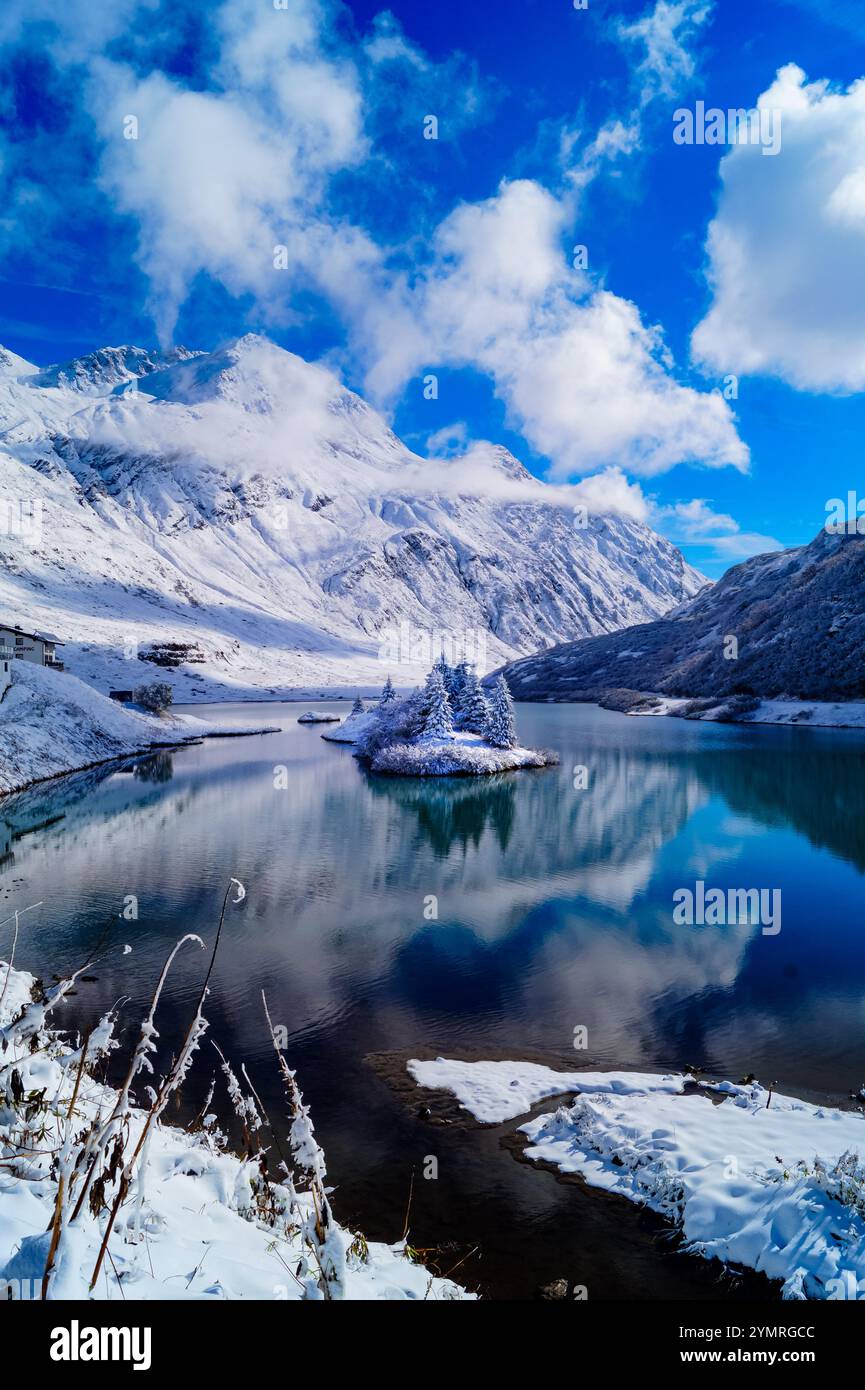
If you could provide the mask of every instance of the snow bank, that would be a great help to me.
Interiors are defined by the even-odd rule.
[[[859,701],[831,702],[783,700],[763,700],[748,722],[779,724],[792,724],[819,727],[865,728],[865,702]]]
[[[58,1299],[146,1300],[313,1299],[322,1297],[298,1227],[309,1197],[302,1193],[294,1210],[288,1187],[272,1181],[263,1186],[257,1157],[247,1161],[229,1153],[211,1114],[196,1133],[157,1123],[153,1129],[142,1183],[134,1181],[109,1240],[108,1253],[92,1295],[87,1292],[104,1230],[105,1212],[93,1217],[88,1200],[78,1218],[65,1226],[49,1296]],[[31,998],[32,977],[13,969],[8,993],[0,1009],[0,1026],[8,1025],[0,1050],[0,1297],[39,1297],[51,1236],[50,1228],[58,1191],[57,1168],[64,1166],[64,1135],[84,1133],[94,1117],[107,1118],[119,1095],[83,1071],[71,1132],[66,1127],[80,1056],[50,1027],[40,1026],[31,1053],[19,1015]],[[441,1300],[473,1297],[449,1280],[435,1277],[408,1257],[403,1244],[367,1243],[338,1225],[333,1234],[346,1260],[344,1296],[356,1300]],[[126,1113],[128,1155],[141,1133],[145,1113],[133,1104]],[[45,1088],[45,1101],[28,1117],[26,1097]],[[111,1046],[111,1023],[104,1020],[99,1030],[102,1055]],[[67,1212],[79,1190],[74,1184],[67,1196]],[[0,992],[8,969],[0,963]],[[104,1190],[111,1202],[113,1176]],[[95,1055],[96,1035],[87,1055]]]
[[[747,1266],[783,1283],[783,1296],[790,1298],[852,1298],[865,1276],[865,1154],[865,1119],[860,1112],[846,1112],[766,1091],[761,1085],[699,1084],[687,1076],[632,1073],[564,1073],[522,1062],[468,1063],[438,1059],[433,1062],[409,1062],[409,1071],[421,1085],[449,1089],[478,1120],[497,1123],[531,1107],[549,1094],[579,1091],[577,1099],[520,1127],[528,1140],[527,1157],[582,1176],[589,1185],[651,1207],[676,1225],[691,1252],[736,1266]]]
[[[35,782],[117,757],[139,753],[160,745],[176,745],[206,737],[261,733],[273,731],[249,725],[219,725],[191,716],[174,714],[152,715],[114,702],[66,672],[61,673],[30,663],[15,661],[12,670],[12,684],[0,702],[0,796]]]
[[[340,716],[327,712],[319,712],[310,710],[299,716],[297,722],[303,724],[326,723],[339,722]]]
[[[644,1078],[631,1073],[558,1072],[542,1065],[525,1062],[497,1061],[472,1063],[438,1058],[434,1061],[410,1060],[407,1064],[409,1072],[421,1087],[450,1090],[466,1110],[483,1123],[499,1123],[525,1113],[545,1098],[591,1086],[599,1091],[628,1094],[641,1086]],[[679,1093],[679,1078],[665,1078],[673,1092]]]
[[[376,710],[372,709],[356,715],[350,715],[336,728],[322,733],[321,737],[328,741],[351,744],[355,742],[371,730],[378,722]]]
[[[35,978],[27,972],[12,969],[4,962],[0,961],[0,1029],[8,1024],[25,1006],[31,999]]]

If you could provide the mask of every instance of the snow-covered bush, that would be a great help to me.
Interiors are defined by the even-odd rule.
[[[417,689],[402,700],[394,699],[388,702],[384,709],[380,706],[378,712],[379,717],[371,728],[362,733],[356,742],[356,755],[362,758],[370,759],[382,749],[392,743],[414,739],[421,734],[427,711],[426,695],[424,690]]]
[[[160,713],[168,709],[173,701],[173,688],[166,682],[153,682],[136,687],[134,691],[135,701],[149,711],[155,713]]]
[[[809,1187],[816,1188],[865,1219],[865,1162],[856,1151],[847,1150],[833,1162],[827,1162],[816,1156],[811,1164],[801,1159],[791,1168],[778,1170],[766,1174],[766,1181],[780,1183],[806,1181]]]

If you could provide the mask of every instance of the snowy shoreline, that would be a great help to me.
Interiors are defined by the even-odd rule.
[[[814,728],[865,729],[865,701],[844,701],[840,702],[801,700],[761,699],[756,708],[738,713],[730,706],[730,697],[719,697],[705,710],[686,714],[687,707],[702,704],[704,701],[680,697],[648,696],[646,701],[657,701],[657,705],[623,711],[629,715],[655,717],[676,717],[705,722],[720,722]]]
[[[701,1082],[690,1076],[619,1072],[559,1072],[538,1064],[519,1062],[468,1062],[438,1058],[431,1061],[409,1060],[407,1070],[420,1087],[448,1090],[480,1124],[499,1124],[525,1114],[546,1098],[575,1092],[575,1099],[536,1116],[517,1129],[526,1139],[524,1158],[581,1177],[587,1185],[653,1209],[681,1234],[686,1251],[735,1267],[749,1267],[781,1283],[784,1299],[855,1299],[865,1283],[865,1117],[859,1110],[845,1111],[765,1090],[759,1083]]]
[[[160,749],[185,746],[213,737],[243,737],[278,731],[276,726],[222,725],[186,714],[152,714],[115,703],[68,673],[58,673],[30,663],[14,663],[12,683],[0,702],[0,798],[62,775]]]

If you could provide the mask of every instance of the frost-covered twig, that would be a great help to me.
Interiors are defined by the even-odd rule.
[[[238,879],[231,878],[225,893],[212,952],[195,1011],[177,1057],[155,1095],[132,1156],[124,1164],[90,1284],[91,1291],[98,1278],[118,1212],[128,1192],[136,1164],[143,1150],[146,1154],[153,1125],[160,1117],[170,1097],[183,1083],[191,1065],[193,1055],[208,1025],[202,1014],[202,1009],[209,990],[209,984],[216,958],[230,893],[233,886],[237,886],[238,894],[234,902],[241,902],[245,896],[245,889]],[[140,1182],[136,1222],[139,1218],[143,1199],[143,1169]],[[149,1017],[152,1028],[152,1017],[155,1006],[155,1001]]]
[[[271,1019],[265,994],[261,991],[264,1011],[283,1079],[291,1113],[290,1144],[295,1162],[308,1174],[313,1213],[304,1212],[298,1201],[297,1208],[304,1237],[319,1267],[319,1288],[326,1299],[339,1299],[344,1296],[346,1251],[343,1237],[333,1217],[328,1197],[325,1156],[315,1137],[309,1109],[304,1103],[296,1078],[296,1073],[289,1068],[278,1042]],[[287,1174],[291,1190],[296,1193],[291,1176]]]

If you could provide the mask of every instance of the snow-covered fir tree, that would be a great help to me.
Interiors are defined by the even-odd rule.
[[[457,712],[459,727],[479,735],[485,735],[490,715],[490,707],[475,670],[467,664]]]
[[[351,716],[356,716],[365,712],[365,708],[362,700],[360,697],[356,697],[351,710]]]
[[[455,714],[459,707],[466,681],[468,672],[471,668],[468,660],[464,659],[457,664],[452,670],[452,683],[449,693]]]
[[[453,716],[447,690],[440,670],[437,665],[429,674],[426,684],[426,692],[428,699],[428,708],[423,727],[423,735],[427,737],[450,738],[453,732]]]
[[[445,688],[452,705],[455,693],[455,681],[456,671],[448,663],[443,649],[433,667],[433,670],[438,670],[441,675]]]
[[[390,675],[388,675],[384,686],[382,692],[379,703],[379,708],[386,706],[393,702],[396,698],[396,694]]]
[[[512,748],[518,745],[512,698],[503,675],[499,675],[493,687],[489,705],[489,716],[485,731],[486,740],[497,748]]]

